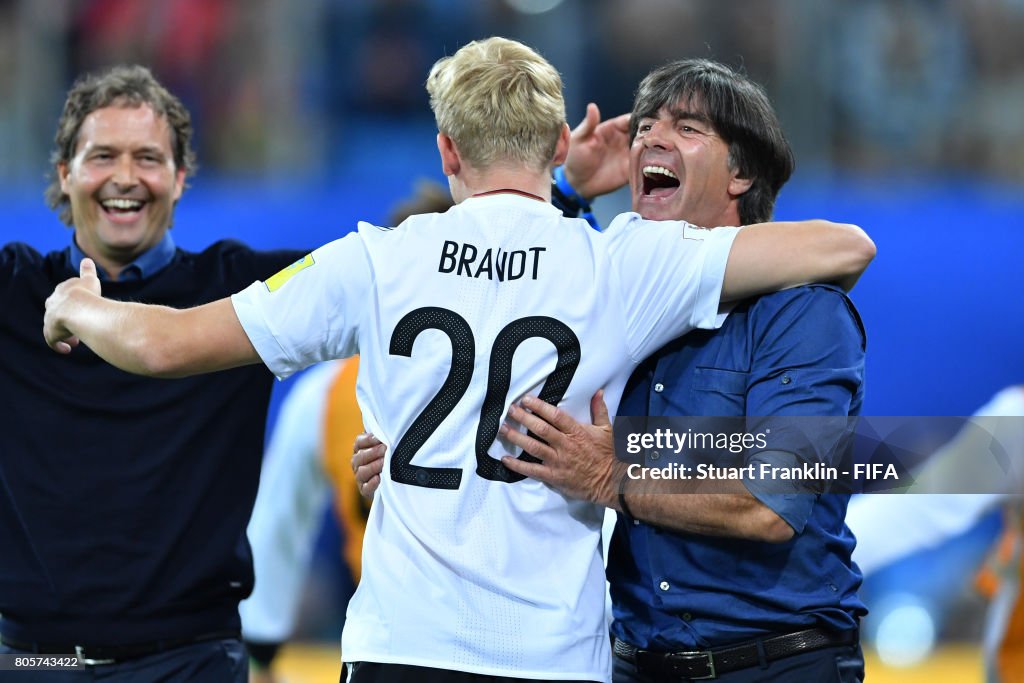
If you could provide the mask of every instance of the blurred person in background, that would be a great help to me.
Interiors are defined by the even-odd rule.
[[[610,549],[608,570],[613,608],[614,680],[621,683],[712,678],[729,681],[852,681],[864,678],[857,623],[866,610],[856,594],[862,578],[850,559],[855,540],[843,521],[849,495],[788,495],[747,482],[749,489],[729,495],[647,493],[643,482],[607,475],[616,462],[606,410],[598,397],[591,410],[601,418],[596,426],[584,425],[535,401],[511,408],[509,416],[549,442],[549,447],[511,428],[505,438],[543,461],[542,465],[505,458],[508,469],[540,479],[571,496],[621,510]],[[718,62],[696,59],[673,62],[650,73],[639,86],[627,133],[616,129],[617,119],[597,125],[595,108],[575,134],[565,168],[564,195],[593,197],[630,184],[634,210],[644,217],[716,226],[770,221],[776,196],[794,168],[793,156],[769,101],[760,86]],[[830,285],[808,285],[749,299],[734,306],[720,330],[699,330],[670,342],[638,367],[627,384],[618,413],[641,416],[753,416],[856,415],[862,405],[865,333],[852,303],[842,290]],[[362,436],[352,460],[363,491],[372,493],[379,480],[384,445]],[[813,462],[827,458],[835,443],[814,443],[819,452],[800,456]],[[789,453],[766,453],[756,457],[789,460]],[[658,453],[646,453],[645,462],[654,468]]]
[[[362,541],[370,506],[358,493],[352,471],[345,463],[350,442],[364,427],[354,391],[359,357],[322,363],[303,373],[283,400],[267,446],[256,502],[248,528],[255,569],[255,584],[252,594],[239,605],[243,635],[250,657],[249,683],[270,683],[281,680],[274,674],[273,663],[282,645],[292,637],[300,618],[300,602],[307,582],[318,532],[325,519],[324,508],[330,504],[341,534],[342,567],[349,575],[336,578],[354,588],[360,576]],[[337,608],[343,610],[351,594],[344,593]]]
[[[951,441],[928,458],[914,475],[915,482],[907,495],[861,495],[852,500],[846,520],[859,541],[853,557],[865,577],[915,553],[936,546],[967,531],[992,510],[1002,505],[1005,511],[1006,531],[983,571],[981,583],[993,600],[988,612],[983,647],[987,683],[1024,683],[1024,596],[1021,592],[1024,544],[1021,480],[1024,464],[1024,386],[1005,387],[976,412],[974,418]],[[971,484],[981,482],[990,493],[955,493],[979,488]],[[949,493],[912,493],[917,489]]]
[[[858,228],[815,221],[707,230],[678,222],[657,223],[624,213],[603,236],[549,207],[551,169],[564,160],[568,145],[560,78],[550,63],[519,42],[493,38],[469,44],[434,65],[427,82],[438,124],[437,147],[457,206],[445,213],[421,216],[394,230],[361,223],[357,232],[324,246],[287,271],[216,302],[183,310],[107,299],[90,260],[47,299],[44,336],[54,350],[68,355],[80,341],[126,370],[157,376],[181,376],[264,362],[282,377],[315,362],[362,353],[358,398],[373,431],[400,438],[392,469],[370,514],[364,548],[365,571],[349,609],[342,647],[349,680],[461,680],[486,676],[609,680],[611,665],[603,609],[604,584],[598,552],[602,511],[515,475],[489,451],[507,449],[495,440],[508,399],[534,391],[580,415],[597,387],[608,385],[612,404],[639,358],[687,329],[720,325],[719,303],[823,277],[853,284],[873,256],[873,244]],[[473,368],[491,365],[487,382],[472,382]],[[514,351],[522,362],[510,375],[502,371]]]
[[[330,499],[342,536],[344,566],[348,569],[351,587],[357,585],[361,571],[361,552],[369,506],[359,493],[349,461],[352,442],[364,427],[354,388],[358,371],[358,356],[344,361],[331,361],[310,369],[299,378],[282,403],[265,453],[260,486],[247,532],[253,551],[256,581],[252,594],[240,604],[243,635],[250,654],[250,683],[270,683],[278,680],[273,674],[272,663],[281,645],[292,637],[298,617],[299,603],[324,507]],[[412,215],[443,212],[453,204],[447,188],[430,181],[420,181],[414,195],[399,202],[390,215],[390,224],[399,225]],[[336,607],[344,613],[349,595]]]
[[[272,375],[260,367],[241,368],[201,377],[171,381],[139,377],[117,370],[84,347],[73,358],[56,358],[38,334],[46,297],[59,282],[76,275],[84,258],[93,260],[110,298],[187,307],[218,299],[299,259],[304,251],[257,252],[236,241],[219,241],[198,254],[177,248],[170,231],[176,206],[195,167],[190,112],[142,66],[121,66],[79,79],[68,94],[57,129],[47,202],[72,229],[68,248],[43,255],[21,242],[0,249],[0,286],[5,306],[0,324],[0,431],[0,616],[0,653],[75,655],[86,669],[47,672],[47,681],[91,681],[95,675],[111,681],[246,681],[247,667],[237,607],[253,586],[253,569],[245,528],[256,493]],[[0,680],[18,680],[19,673],[6,671]]]

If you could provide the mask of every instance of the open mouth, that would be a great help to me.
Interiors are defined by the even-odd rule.
[[[111,215],[120,216],[127,216],[141,211],[145,204],[143,201],[134,199],[120,198],[108,198],[100,201],[100,204],[105,212]]]
[[[674,172],[662,166],[651,165],[643,167],[642,171],[643,187],[643,194],[647,196],[660,197],[668,196],[676,191],[680,185],[679,180]]]

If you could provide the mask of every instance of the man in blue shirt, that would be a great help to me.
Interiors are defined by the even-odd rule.
[[[850,681],[863,679],[863,661],[858,642],[858,620],[866,611],[856,594],[862,578],[850,558],[855,540],[844,522],[848,495],[790,495],[748,482],[725,493],[658,494],[649,482],[634,480],[614,457],[607,415],[598,396],[594,399],[596,425],[580,425],[549,405],[530,399],[510,410],[510,417],[547,441],[547,445],[513,429],[506,437],[541,459],[540,465],[506,458],[505,466],[550,484],[569,495],[598,502],[620,511],[609,555],[616,683],[711,679],[729,681]],[[734,308],[720,330],[694,332],[667,345],[634,372],[619,409],[620,416],[856,416],[862,404],[865,337],[857,312],[842,290],[828,285],[810,285],[751,299]],[[793,170],[793,156],[762,88],[722,65],[706,60],[685,60],[656,69],[640,85],[629,124],[628,176],[634,209],[646,218],[679,219],[706,226],[749,224],[770,220],[776,195]],[[595,196],[626,182],[611,120],[595,127],[592,115],[586,139],[574,141],[573,149],[586,152],[566,162],[567,176],[582,196]],[[835,434],[797,454],[812,461],[834,457]],[[643,453],[645,467],[663,467],[658,451],[649,448]]]
[[[511,429],[503,429],[506,438],[542,460],[537,464],[505,457],[508,468],[550,484],[573,497],[590,500],[620,511],[609,555],[616,683],[716,679],[732,683],[858,681],[864,677],[857,625],[866,610],[856,594],[862,578],[849,557],[855,540],[843,521],[849,496],[836,493],[794,495],[750,481],[711,493],[666,494],[649,480],[634,480],[614,453],[611,430],[599,391],[593,403],[595,425],[581,425],[550,405],[527,397],[509,416],[548,443]],[[684,220],[702,226],[741,225],[770,220],[777,194],[792,172],[794,158],[765,92],[746,77],[710,60],[684,60],[656,69],[641,82],[628,124],[624,116],[601,123],[595,106],[574,134],[559,193],[564,206],[630,184],[634,210],[649,219]],[[734,307],[720,330],[694,333],[670,343],[638,368],[627,386],[618,414],[630,416],[848,416],[858,414],[862,402],[865,335],[858,315],[841,288],[811,284],[753,299]],[[378,484],[384,447],[370,435],[361,436],[353,460],[362,493],[369,497]],[[795,454],[802,460],[831,462],[847,421],[837,420],[837,430]],[[651,448],[642,453],[646,467],[662,467],[661,454]]]

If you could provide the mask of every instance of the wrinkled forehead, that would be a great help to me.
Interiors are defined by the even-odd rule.
[[[84,117],[75,137],[73,149],[77,152],[87,145],[96,145],[124,147],[153,146],[169,151],[173,143],[173,132],[165,116],[157,111],[148,103],[134,104],[130,102],[117,101],[112,104],[94,109]]]

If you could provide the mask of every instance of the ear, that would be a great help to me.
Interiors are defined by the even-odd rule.
[[[458,174],[461,169],[461,159],[457,148],[453,140],[445,134],[439,132],[437,136],[437,145],[442,163],[442,170],[446,176],[452,176]]]
[[[731,197],[739,197],[749,190],[753,183],[753,178],[746,178],[738,177],[735,173],[730,180],[728,191]]]
[[[175,176],[175,180],[173,194],[173,201],[177,202],[180,198],[182,196],[185,184],[186,172],[184,168],[176,170]]]
[[[65,194],[69,194],[68,189],[68,177],[69,173],[68,164],[66,161],[61,161],[57,163],[56,168],[61,191]]]
[[[566,160],[570,144],[570,130],[568,124],[564,123],[557,142],[554,156],[552,160],[552,166],[558,166],[563,164]]]

